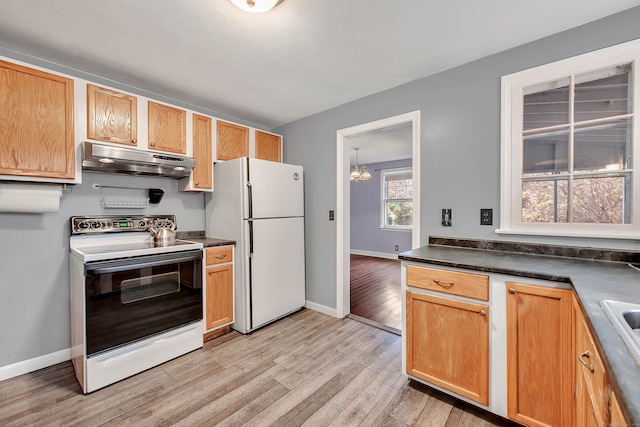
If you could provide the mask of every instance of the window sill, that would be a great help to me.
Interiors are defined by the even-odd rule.
[[[578,232],[573,233],[567,232],[560,232],[528,230],[498,229],[494,230],[495,234],[510,235],[538,236],[557,237],[577,238],[598,239],[607,239],[630,240],[640,240],[640,235],[629,234],[625,233],[626,234],[605,233],[593,234]]]
[[[404,232],[412,232],[412,228],[400,228],[384,227],[380,227],[379,230],[382,231]]]

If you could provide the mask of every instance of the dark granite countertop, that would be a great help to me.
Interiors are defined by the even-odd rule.
[[[230,245],[235,245],[236,241],[235,240],[223,239],[211,237],[205,237],[205,231],[181,231],[176,233],[176,238],[202,244],[205,248],[210,247]]]
[[[567,257],[502,251],[485,249],[432,244],[418,249],[402,253],[397,257],[401,260],[418,262],[486,272],[570,283],[574,290],[590,324],[592,332],[602,354],[611,385],[617,396],[630,425],[640,425],[640,368],[626,349],[625,345],[599,305],[599,301],[603,299],[619,300],[634,303],[640,303],[640,272],[628,266],[626,262],[573,258]]]

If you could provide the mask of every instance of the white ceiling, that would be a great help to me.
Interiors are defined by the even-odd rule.
[[[410,122],[394,125],[345,137],[345,141],[351,149],[350,156],[350,164],[352,167],[355,163],[355,148],[359,148],[357,161],[359,166],[389,161],[408,159],[412,158],[412,126]]]
[[[538,0],[534,1],[494,0],[487,1],[455,0],[437,2],[424,0],[284,0],[273,10],[264,14],[252,14],[241,11],[226,0],[0,0],[0,47],[57,63],[244,120],[269,129],[371,94],[639,5],[640,0]]]

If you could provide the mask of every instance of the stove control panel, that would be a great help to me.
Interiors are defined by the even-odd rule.
[[[91,234],[121,232],[125,231],[140,232],[146,232],[153,228],[157,229],[162,228],[176,229],[176,220],[174,215],[156,215],[152,216],[95,216],[71,217],[71,234]]]

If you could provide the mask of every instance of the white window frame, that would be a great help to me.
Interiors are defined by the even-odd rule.
[[[380,170],[380,230],[405,231],[411,231],[413,228],[413,219],[411,225],[386,225],[386,206],[385,189],[386,175],[391,175],[406,172],[411,172],[412,178],[412,189],[413,187],[413,170],[412,166],[405,166],[407,167],[389,168]],[[394,199],[392,200],[405,201],[411,201],[413,207],[413,197],[410,199]]]
[[[637,167],[640,162],[640,132],[638,115],[640,111],[640,39],[504,76],[501,82],[501,179],[500,202],[500,228],[494,231],[499,234],[512,234],[626,239],[636,239],[640,237],[640,171]],[[537,84],[624,63],[632,63],[630,78],[633,92],[629,96],[633,100],[631,124],[632,175],[631,184],[632,203],[631,207],[630,224],[525,223],[522,222],[522,184],[521,180],[523,143],[522,137],[524,88]]]

